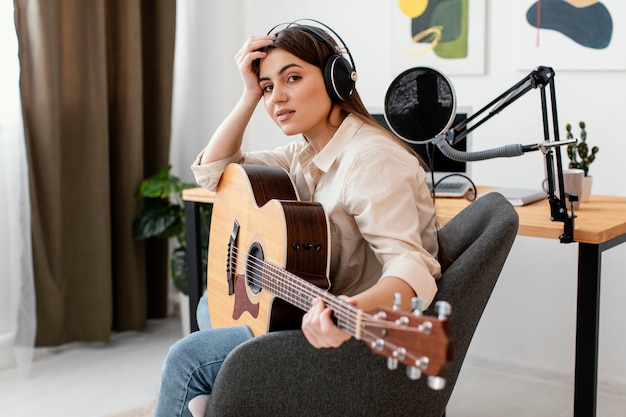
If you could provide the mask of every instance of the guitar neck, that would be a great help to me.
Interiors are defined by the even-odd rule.
[[[356,338],[360,340],[361,330],[360,322],[364,313],[356,307],[348,303],[339,297],[322,289],[294,274],[268,262],[264,262],[262,278],[262,287],[281,299],[298,308],[304,311],[308,311],[312,307],[314,299],[322,299],[328,307],[332,309],[336,321],[336,325]]]

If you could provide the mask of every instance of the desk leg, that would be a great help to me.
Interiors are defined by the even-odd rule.
[[[200,208],[202,203],[190,201],[184,201],[186,229],[185,227],[185,236],[187,248],[187,274],[189,293],[189,306],[190,332],[198,331],[198,327],[196,315],[196,310],[199,300],[202,295],[203,285],[201,229]]]
[[[602,250],[600,245],[579,243],[579,252],[577,310],[577,320],[575,366],[574,411],[574,417],[592,417],[596,415],[597,401],[598,338],[599,334],[600,283],[601,271],[601,260]]]
[[[579,243],[578,264],[577,326],[576,338],[574,404],[574,417],[595,417],[597,408],[597,386],[599,323],[601,269],[602,253],[610,248],[626,243],[626,233],[600,244]]]

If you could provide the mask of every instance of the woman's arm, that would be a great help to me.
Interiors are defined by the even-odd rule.
[[[436,214],[427,190],[418,178],[424,177],[415,159],[407,153],[394,151],[391,147],[383,146],[370,149],[364,149],[349,167],[344,186],[346,190],[343,202],[347,211],[353,215],[361,234],[382,266],[382,277],[371,287],[347,299],[361,309],[367,311],[380,306],[392,306],[395,292],[401,295],[401,308],[409,311],[410,301],[417,294],[430,302],[436,291],[435,277],[440,273],[439,265],[433,254],[424,248],[421,236],[436,232],[435,225],[428,226]],[[337,347],[351,337],[335,326],[332,320],[332,311],[322,303],[318,303],[304,316],[302,330],[314,347]]]
[[[239,150],[242,144],[244,132],[262,95],[262,91],[259,85],[257,74],[252,70],[252,64],[255,60],[264,58],[267,54],[258,50],[274,42],[275,35],[250,37],[238,52],[235,58],[240,72],[244,87],[242,95],[236,105],[215,131],[201,157],[200,164],[205,164],[229,157]]]

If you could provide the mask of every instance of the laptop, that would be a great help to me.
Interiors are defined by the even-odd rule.
[[[460,198],[465,197],[470,189],[471,184],[468,178],[471,178],[470,173],[471,164],[467,162],[461,162],[450,159],[443,155],[435,145],[431,144],[418,144],[406,143],[410,146],[419,154],[430,170],[427,174],[427,182],[432,193],[433,185],[433,180],[436,185],[434,195],[438,197]],[[459,106],[456,110],[456,114],[452,127],[471,116],[472,112],[471,107],[463,106]],[[471,133],[452,147],[456,149],[465,152],[471,152]],[[386,128],[391,131],[386,121],[383,110],[374,110],[371,114],[376,121]]]

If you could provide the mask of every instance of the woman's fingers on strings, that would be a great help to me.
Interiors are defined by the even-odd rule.
[[[316,299],[312,301],[312,306],[307,313],[303,316],[302,323],[302,330],[308,340],[314,348],[319,348],[323,347],[319,332],[320,325],[319,324],[320,315],[324,308],[323,301]]]
[[[332,316],[333,312],[331,308],[326,306],[322,300],[317,299],[313,301],[311,309],[307,312],[303,318],[303,323],[302,330],[312,346],[318,348],[338,347],[344,342],[350,338],[348,334],[339,329],[334,323]]]

